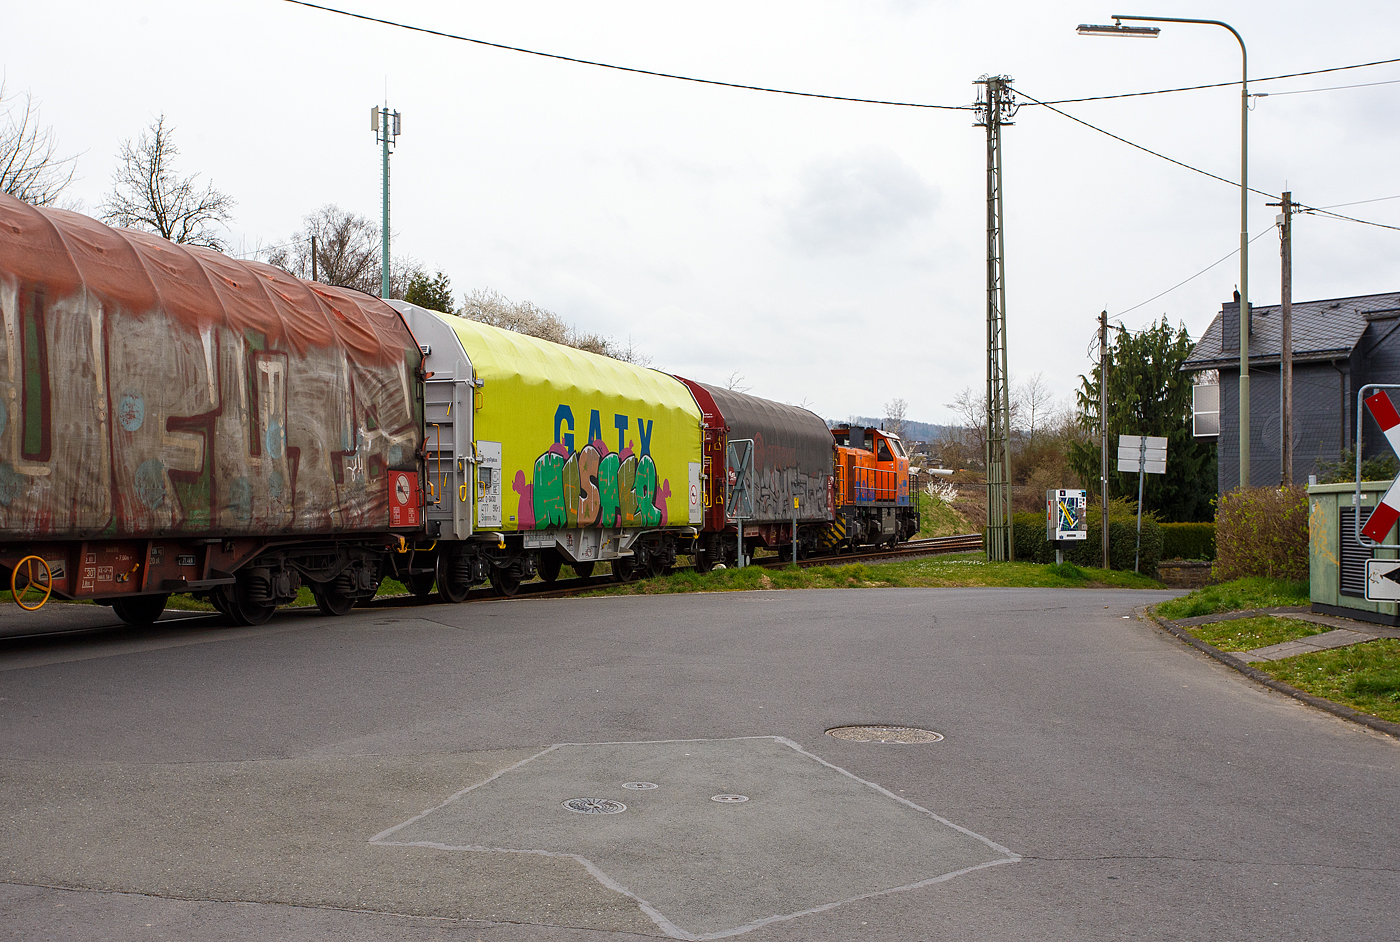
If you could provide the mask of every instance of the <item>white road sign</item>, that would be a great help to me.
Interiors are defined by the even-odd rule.
[[[1400,560],[1370,559],[1366,561],[1366,578],[1365,599],[1372,601],[1400,601]]]
[[[1117,470],[1121,472],[1136,473],[1164,474],[1167,455],[1167,438],[1155,436],[1140,436],[1120,435],[1119,440]]]

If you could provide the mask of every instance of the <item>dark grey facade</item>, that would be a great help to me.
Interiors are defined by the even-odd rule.
[[[1399,292],[1319,301],[1295,302],[1292,306],[1293,370],[1293,481],[1304,484],[1321,463],[1335,463],[1356,440],[1356,390],[1368,383],[1400,383],[1400,296]],[[1254,306],[1249,332],[1250,394],[1250,485],[1277,485],[1281,480],[1281,327],[1279,306]],[[1228,301],[1206,331],[1183,367],[1183,371],[1219,370],[1220,387],[1220,433],[1218,437],[1218,489],[1222,493],[1239,485],[1239,303]],[[1373,421],[1366,415],[1363,452],[1367,457],[1388,452],[1388,446]]]

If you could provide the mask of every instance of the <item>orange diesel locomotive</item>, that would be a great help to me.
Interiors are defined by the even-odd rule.
[[[838,549],[844,545],[885,544],[892,546],[911,537],[919,529],[919,515],[910,495],[909,458],[899,437],[879,429],[856,426],[841,426],[832,429],[836,451],[834,485],[836,498],[833,524],[823,540],[823,549]]]

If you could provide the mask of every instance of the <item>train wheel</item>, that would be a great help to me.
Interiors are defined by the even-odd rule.
[[[436,574],[432,572],[411,574],[407,579],[407,587],[413,596],[421,598],[430,594],[436,582]]]
[[[694,555],[694,570],[698,573],[705,573],[711,571],[714,567],[714,561],[709,553],[699,549]]]
[[[557,581],[563,564],[563,559],[557,551],[547,550],[541,554],[537,568],[538,574],[544,582],[551,583]]]
[[[115,600],[111,603],[114,612],[124,623],[134,626],[147,626],[153,624],[163,612],[170,596],[162,593],[161,595],[147,595]]]
[[[329,584],[323,586],[313,586],[312,591],[318,610],[323,614],[329,616],[341,616],[349,613],[355,604],[355,599],[337,591],[333,585]]]
[[[665,560],[660,554],[654,552],[648,555],[646,569],[650,576],[654,577],[658,577],[664,574],[667,568]]]
[[[247,584],[241,580],[233,586],[223,586],[216,588],[213,592],[222,594],[222,604],[215,605],[229,617],[234,624],[242,626],[254,626],[266,623],[270,618],[276,607],[275,603],[250,601],[247,597]]]
[[[595,567],[595,563],[590,561],[588,562],[576,562],[571,565],[578,577],[586,579],[592,577]]]
[[[517,592],[522,581],[519,577],[509,575],[502,570],[493,568],[490,580],[493,587],[497,594],[503,597],[513,597]]]
[[[455,562],[454,557],[450,554],[443,552],[438,555],[436,570],[436,581],[439,597],[445,602],[454,604],[462,602],[466,599],[471,586],[468,580],[459,580],[454,577]]]
[[[638,576],[638,570],[632,557],[620,557],[612,560],[613,580],[626,583],[634,582]]]

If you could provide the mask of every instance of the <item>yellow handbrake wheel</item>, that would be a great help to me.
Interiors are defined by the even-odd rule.
[[[37,556],[30,555],[21,559],[12,572],[10,586],[15,602],[22,608],[28,611],[37,611],[49,600],[52,589],[51,571],[46,561]]]

